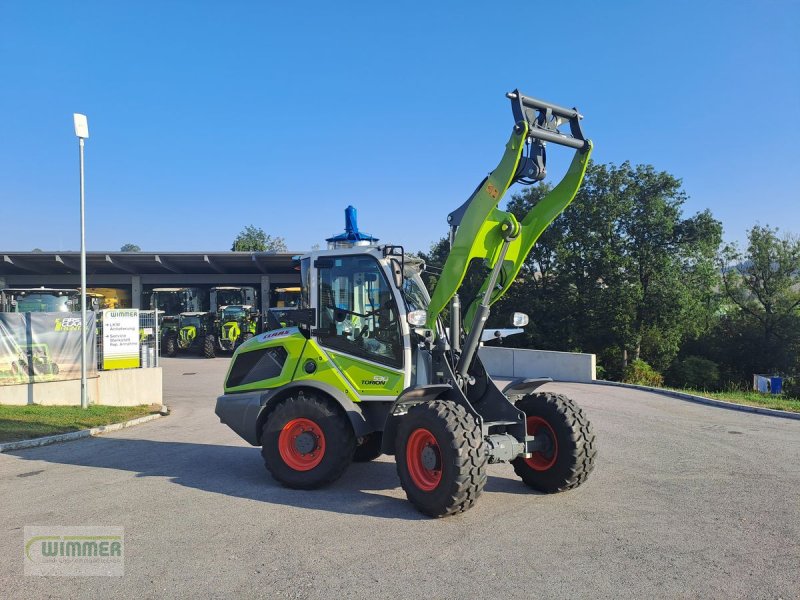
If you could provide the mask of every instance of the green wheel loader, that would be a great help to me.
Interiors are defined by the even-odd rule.
[[[328,250],[312,252],[300,257],[301,301],[294,318],[299,325],[262,333],[236,349],[215,411],[221,420],[252,445],[260,446],[266,468],[280,483],[293,488],[313,489],[335,481],[353,460],[368,461],[383,453],[395,456],[400,482],[409,500],[423,513],[438,518],[471,508],[486,484],[488,463],[509,462],[525,485],[545,493],[559,492],[580,486],[592,471],[596,455],[595,435],[585,413],[567,396],[538,390],[550,379],[517,379],[499,387],[485,370],[477,352],[491,305],[509,289],[537,238],[574,198],[583,179],[593,145],[583,135],[578,111],[514,93],[510,94],[515,123],[501,161],[464,204],[448,216],[451,250],[430,298],[419,275],[425,265],[405,254],[401,246],[379,245],[370,236],[360,237],[352,214],[345,238],[338,236]],[[520,221],[497,206],[513,183],[531,184],[545,177],[547,142],[575,149],[573,160],[563,180]],[[465,298],[465,310],[458,293],[468,269],[476,261],[484,266],[484,282],[475,298]],[[513,327],[525,326],[528,316],[516,313]],[[439,317],[449,303],[449,328]]]

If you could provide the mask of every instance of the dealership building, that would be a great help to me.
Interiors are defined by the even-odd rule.
[[[224,251],[218,252],[87,252],[87,288],[114,295],[119,301],[116,307],[150,308],[151,291],[155,288],[170,287],[195,287],[203,289],[219,286],[250,286],[256,289],[259,306],[263,315],[268,308],[283,305],[282,297],[286,289],[299,286],[300,277],[291,253],[246,252]],[[80,254],[76,252],[37,252],[3,252],[0,264],[0,289],[44,287],[55,288],[78,288],[80,284]]]

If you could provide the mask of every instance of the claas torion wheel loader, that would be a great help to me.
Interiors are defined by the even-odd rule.
[[[358,243],[311,252],[299,258],[302,300],[294,318],[299,325],[265,332],[243,343],[234,353],[215,411],[221,420],[252,445],[260,446],[266,468],[276,480],[291,488],[314,489],[336,481],[353,461],[370,461],[381,454],[394,455],[400,482],[409,500],[424,514],[437,517],[459,513],[473,506],[487,482],[487,464],[509,462],[526,486],[549,494],[581,486],[593,469],[596,453],[595,433],[582,409],[563,395],[537,389],[550,379],[516,379],[500,388],[485,370],[477,352],[491,306],[508,291],[540,233],[572,202],[583,180],[593,145],[583,134],[579,111],[524,96],[517,90],[509,94],[515,123],[500,163],[478,186],[466,202],[448,216],[451,249],[430,297],[420,276],[423,262],[405,254],[402,246]],[[512,183],[532,184],[545,178],[547,143],[573,148],[575,154],[564,178],[520,221],[497,207]],[[483,263],[483,282],[475,298],[459,298],[466,272],[475,260]],[[527,315],[515,312],[514,327],[527,324]],[[449,328],[440,317],[449,304]]]

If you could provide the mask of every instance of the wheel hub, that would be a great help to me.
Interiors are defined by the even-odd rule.
[[[435,449],[430,445],[426,445],[423,449],[421,453],[421,461],[424,468],[432,471],[439,468],[438,461],[438,455]]]
[[[319,425],[310,419],[301,417],[290,420],[282,429],[278,438],[278,449],[282,459],[288,467],[298,471],[308,471],[319,465],[325,455],[326,447],[325,435]]]
[[[317,446],[317,437],[310,431],[304,431],[297,436],[294,441],[295,448],[302,454],[308,454],[314,451]]]
[[[409,475],[413,484],[420,489],[427,492],[433,491],[439,484],[442,478],[442,467],[441,452],[435,436],[428,430],[424,428],[418,428],[412,432],[406,443],[406,460]]]

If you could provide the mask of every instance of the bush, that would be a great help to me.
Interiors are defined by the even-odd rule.
[[[714,361],[698,356],[687,356],[687,357],[673,362],[666,374],[666,380],[669,386],[705,390],[718,390],[720,379],[719,367]]]
[[[649,364],[642,360],[638,359],[629,363],[625,370],[623,382],[638,385],[642,385],[654,387],[658,387],[663,385],[664,379],[662,375],[652,368]]]
[[[800,377],[795,377],[791,378],[785,378],[783,381],[783,394],[789,398],[793,398],[800,399]]]

